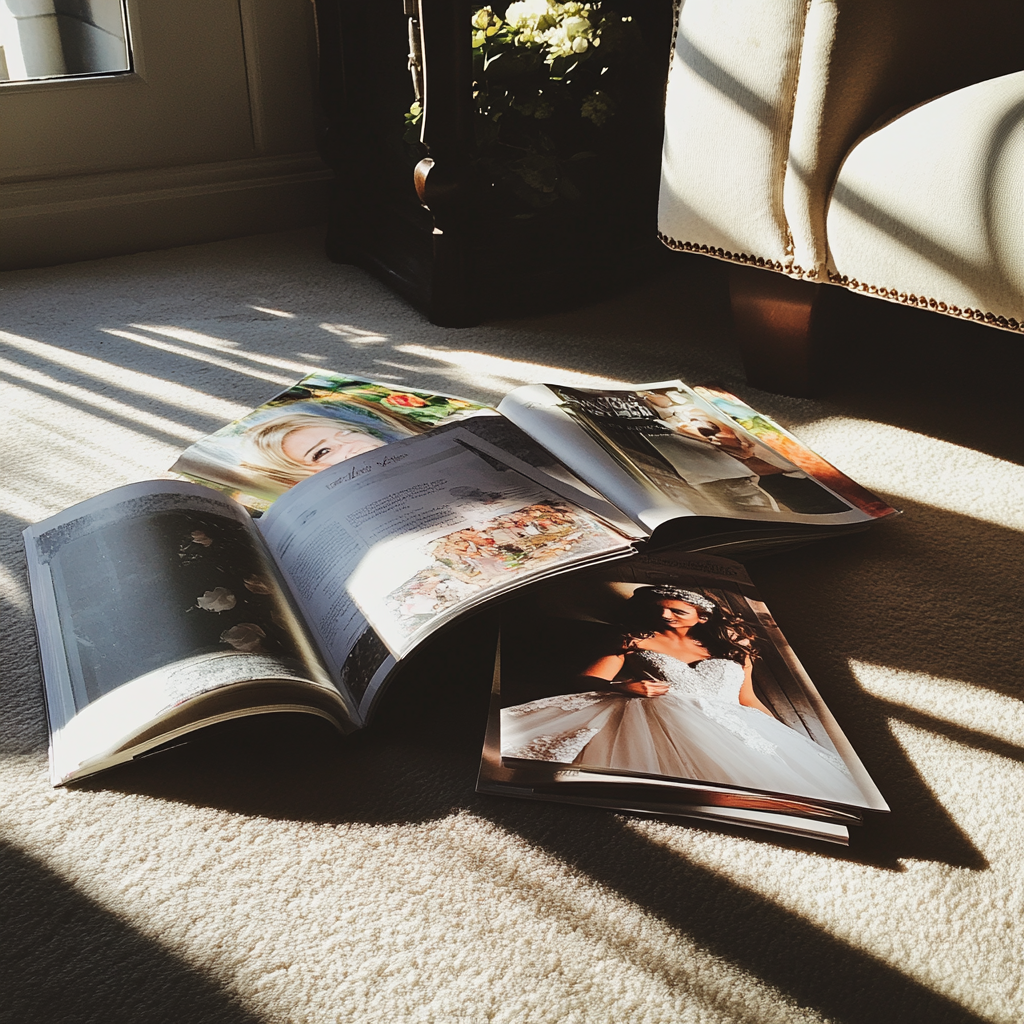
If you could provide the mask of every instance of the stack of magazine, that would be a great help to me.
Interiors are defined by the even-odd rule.
[[[740,825],[846,843],[848,826],[887,806],[802,669],[740,565],[730,560],[864,528],[895,511],[728,392],[670,381],[613,391],[536,384],[512,391],[495,410],[449,395],[420,392],[344,375],[317,372],[184,452],[164,479],[118,487],[25,530],[25,539],[50,729],[51,781],[58,786],[135,758],[218,721],[266,712],[297,711],[326,717],[344,733],[363,727],[400,663],[427,637],[484,604],[502,599],[502,626],[478,790],[483,792]]]

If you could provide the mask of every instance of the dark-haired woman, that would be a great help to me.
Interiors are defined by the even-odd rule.
[[[585,678],[595,685],[591,691],[546,698],[501,711],[502,756],[553,761],[710,782],[844,803],[863,803],[862,794],[839,756],[778,721],[756,696],[752,685],[753,631],[705,592],[661,585],[639,588],[626,603],[615,643],[586,669]]]

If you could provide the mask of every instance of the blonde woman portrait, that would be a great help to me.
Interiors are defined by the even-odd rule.
[[[385,445],[390,442],[422,432],[414,423],[404,422],[375,409],[371,414],[381,422],[379,426],[351,422],[346,419],[314,413],[286,411],[251,427],[243,435],[247,456],[241,464],[242,468],[287,488],[322,470]]]
[[[317,370],[251,412],[194,443],[179,457],[172,470],[194,480],[224,491],[259,515],[287,490],[317,472],[395,441],[404,440],[446,423],[490,412],[484,406],[451,396],[397,389],[394,385]]]

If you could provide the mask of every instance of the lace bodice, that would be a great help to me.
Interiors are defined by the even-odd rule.
[[[739,663],[724,659],[709,658],[690,665],[668,654],[638,648],[626,653],[624,668],[620,674],[623,679],[653,677],[668,683],[673,690],[689,697],[736,703],[744,680],[744,668]]]

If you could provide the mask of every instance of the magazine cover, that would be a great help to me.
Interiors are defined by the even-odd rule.
[[[453,422],[474,415],[494,415],[488,407],[449,395],[407,390],[349,375],[318,372],[309,375],[258,408],[189,447],[171,468],[171,472],[220,490],[258,513],[266,510],[273,501],[297,483],[329,467],[398,440],[421,434],[444,422]]]
[[[739,565],[722,559],[669,556],[638,559],[601,571],[557,581],[538,592],[529,604],[517,602],[502,613],[500,747],[504,765],[541,763],[634,777],[694,782],[849,808],[885,811],[887,806]]]

